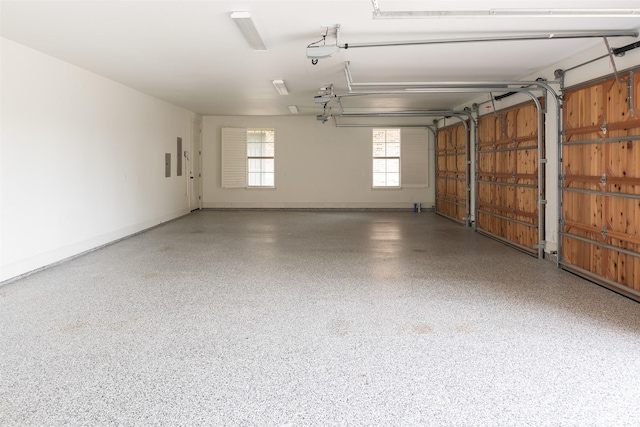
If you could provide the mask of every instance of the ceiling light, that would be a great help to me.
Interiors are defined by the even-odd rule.
[[[293,114],[298,114],[299,112],[299,111],[296,105],[292,105],[288,106],[289,111]]]
[[[272,82],[275,88],[281,96],[282,95],[288,95],[289,93],[287,88],[283,80],[281,79],[276,79],[272,81]]]
[[[247,41],[253,50],[263,51],[267,49],[251,18],[250,12],[232,12],[231,17],[240,30]]]

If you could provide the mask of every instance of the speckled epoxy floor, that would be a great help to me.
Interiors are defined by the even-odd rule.
[[[640,305],[556,268],[552,262],[537,260],[430,213],[252,211],[202,211],[4,286],[0,287],[0,425],[131,425],[328,426],[332,425],[511,426],[640,426]]]

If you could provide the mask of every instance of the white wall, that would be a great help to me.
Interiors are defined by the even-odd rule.
[[[559,169],[558,165],[559,153],[559,143],[557,121],[558,112],[554,103],[550,101],[545,124],[545,151],[547,162],[545,172],[547,206],[545,212],[545,233],[546,247],[545,251],[549,253],[557,250],[558,246],[559,219],[558,186]],[[606,46],[602,43],[596,47],[580,53],[529,76],[523,78],[522,81],[530,81],[542,77],[561,95],[562,91],[558,83],[553,83],[556,78],[553,73],[557,69],[565,70],[607,54]],[[608,57],[565,73],[564,88],[568,87],[613,74],[614,70]],[[616,69],[621,70],[640,66],[640,49],[635,49],[626,53],[623,57],[615,57]],[[495,107],[498,111],[523,102],[531,100],[525,95],[519,94],[495,102]],[[480,115],[493,113],[493,105],[489,102],[490,96],[486,95],[455,108],[460,109],[476,103],[480,104]],[[623,46],[638,41],[631,38],[609,39],[612,48]]]
[[[182,137],[185,150],[189,143],[192,113],[6,39],[2,39],[1,182],[1,259],[0,282],[188,213],[187,172],[176,178],[177,137]],[[164,152],[172,153],[172,177],[164,178]]]
[[[330,122],[322,124],[312,116],[256,116],[250,117],[222,116],[209,116],[203,118],[203,208],[401,208],[412,209],[413,203],[418,202],[425,207],[433,207],[435,198],[434,181],[430,177],[428,188],[372,189],[372,128],[337,128]],[[221,127],[274,128],[276,133],[276,189],[221,189]]]

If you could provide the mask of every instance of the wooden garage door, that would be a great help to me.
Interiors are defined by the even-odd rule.
[[[561,211],[561,265],[590,279],[615,288],[637,299],[640,295],[640,101],[640,71],[635,71],[622,74],[619,79],[611,78],[566,91],[563,116],[565,134],[562,142]]]
[[[467,195],[468,183],[468,166],[467,162],[468,136],[467,128],[461,123],[439,129],[437,133],[436,154],[436,212],[442,215],[463,223],[468,224],[469,200]]]
[[[539,182],[538,175],[539,162],[538,155],[538,122],[537,109],[534,102],[525,104],[481,117],[478,122],[477,176],[476,186],[476,224],[477,230],[504,241],[528,253],[540,255],[538,229],[540,225],[538,207]]]

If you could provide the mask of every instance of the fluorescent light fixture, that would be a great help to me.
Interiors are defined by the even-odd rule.
[[[266,45],[265,45],[252,20],[249,12],[232,12],[231,17],[240,30],[247,41],[253,50],[262,51],[267,50]]]
[[[283,80],[281,79],[274,79],[272,82],[275,88],[281,96],[282,95],[288,95],[289,93],[287,88]]]
[[[299,111],[296,105],[292,105],[288,106],[289,111],[293,114],[298,114],[299,112]]]

